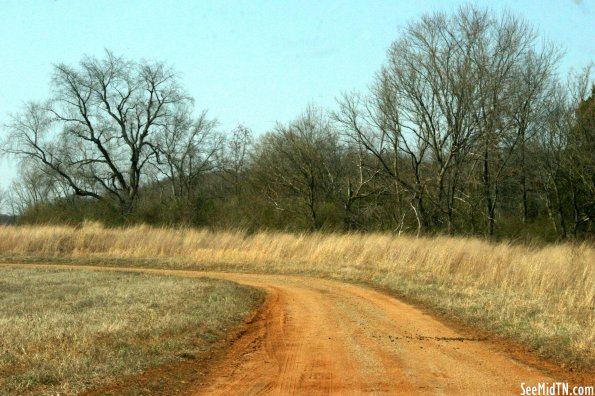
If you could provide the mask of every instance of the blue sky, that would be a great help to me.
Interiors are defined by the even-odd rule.
[[[284,122],[293,118],[310,103],[332,108],[335,98],[343,91],[366,89],[384,60],[386,48],[399,37],[400,28],[424,13],[453,10],[465,1],[427,0],[405,1],[150,1],[0,0],[0,124],[7,122],[7,115],[18,111],[23,102],[47,98],[52,65],[61,62],[75,65],[85,55],[101,56],[106,48],[132,59],[146,59],[163,61],[171,65],[181,74],[182,84],[195,99],[197,108],[209,110],[210,115],[219,119],[222,130],[229,130],[241,122],[258,134],[267,131],[278,121]],[[595,59],[595,2],[591,0],[511,0],[507,1],[478,1],[474,3],[497,10],[508,9],[522,16],[537,27],[542,35],[561,45],[567,50],[559,71],[565,74],[570,67],[580,68]],[[0,159],[0,188],[7,188],[15,173],[13,160]]]

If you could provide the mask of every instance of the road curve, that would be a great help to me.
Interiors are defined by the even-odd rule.
[[[263,309],[249,332],[232,347],[226,359],[216,367],[207,386],[196,387],[195,395],[294,394],[306,395],[325,394],[396,394],[405,395],[424,394],[501,395],[521,393],[520,383],[531,385],[554,380],[536,370],[513,360],[491,343],[475,338],[467,338],[418,309],[377,291],[340,282],[293,276],[226,274],[209,274],[208,276],[218,277],[265,289],[269,296]]]
[[[146,272],[195,277],[205,276],[230,280],[266,290],[268,299],[243,336],[234,343],[223,359],[216,363],[205,382],[196,386],[190,392],[197,395],[296,394],[305,395],[328,394],[346,395],[353,394],[435,394],[494,395],[521,394],[520,384],[533,385],[554,380],[537,370],[512,359],[494,343],[480,339],[467,337],[420,310],[382,293],[364,287],[333,281],[299,276],[267,275],[160,270],[140,270]],[[114,270],[108,267],[81,267],[51,265],[52,268],[78,268]],[[140,269],[118,268],[125,271],[136,271]]]

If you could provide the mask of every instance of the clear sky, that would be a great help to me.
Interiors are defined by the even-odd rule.
[[[430,0],[340,1],[224,1],[188,0],[160,1],[0,0],[0,124],[7,122],[7,115],[18,111],[24,101],[47,99],[52,65],[58,63],[76,64],[85,54],[101,57],[105,48],[134,60],[146,59],[163,61],[173,66],[182,75],[182,84],[196,100],[197,109],[206,109],[219,120],[223,130],[229,130],[241,122],[258,134],[269,130],[276,121],[289,121],[311,103],[331,108],[342,91],[365,90],[384,60],[386,50],[406,23],[428,12],[453,10],[465,1]],[[570,67],[581,68],[595,59],[595,0],[494,0],[473,2],[497,10],[508,9],[522,16],[537,27],[542,35],[562,45],[567,51],[559,69],[564,74]],[[15,174],[13,160],[0,159],[0,188],[7,188]]]

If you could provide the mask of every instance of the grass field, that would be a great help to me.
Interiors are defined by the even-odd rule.
[[[532,247],[502,243],[490,243],[478,239],[442,237],[418,238],[385,234],[310,234],[298,235],[283,233],[212,232],[204,230],[153,228],[142,226],[119,229],[108,229],[96,224],[86,224],[82,228],[64,227],[0,227],[0,250],[5,261],[32,261],[129,266],[277,273],[298,273],[370,284],[382,287],[457,321],[518,341],[539,355],[579,369],[591,369],[595,364],[595,321],[595,248],[588,244],[564,244]]]
[[[231,282],[207,279],[191,279],[131,273],[29,269],[5,267],[0,270],[0,394],[73,394],[108,383],[119,377],[136,374],[149,367],[203,354],[217,341],[225,337],[228,329],[238,325],[261,300],[260,292]]]

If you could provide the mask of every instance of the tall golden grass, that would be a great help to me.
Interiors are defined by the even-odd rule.
[[[297,234],[266,232],[248,234],[242,231],[215,231],[188,229],[154,228],[146,226],[110,229],[94,223],[87,223],[81,227],[45,226],[0,227],[0,253],[5,259],[18,260],[27,257],[41,257],[45,260],[67,259],[77,262],[105,262],[147,266],[256,272],[299,273],[378,285],[449,316],[488,331],[516,339],[541,355],[581,367],[592,367],[594,363],[595,248],[588,244],[563,244],[533,247],[503,243],[490,243],[479,239],[445,237],[419,238],[376,233],[368,234]]]

